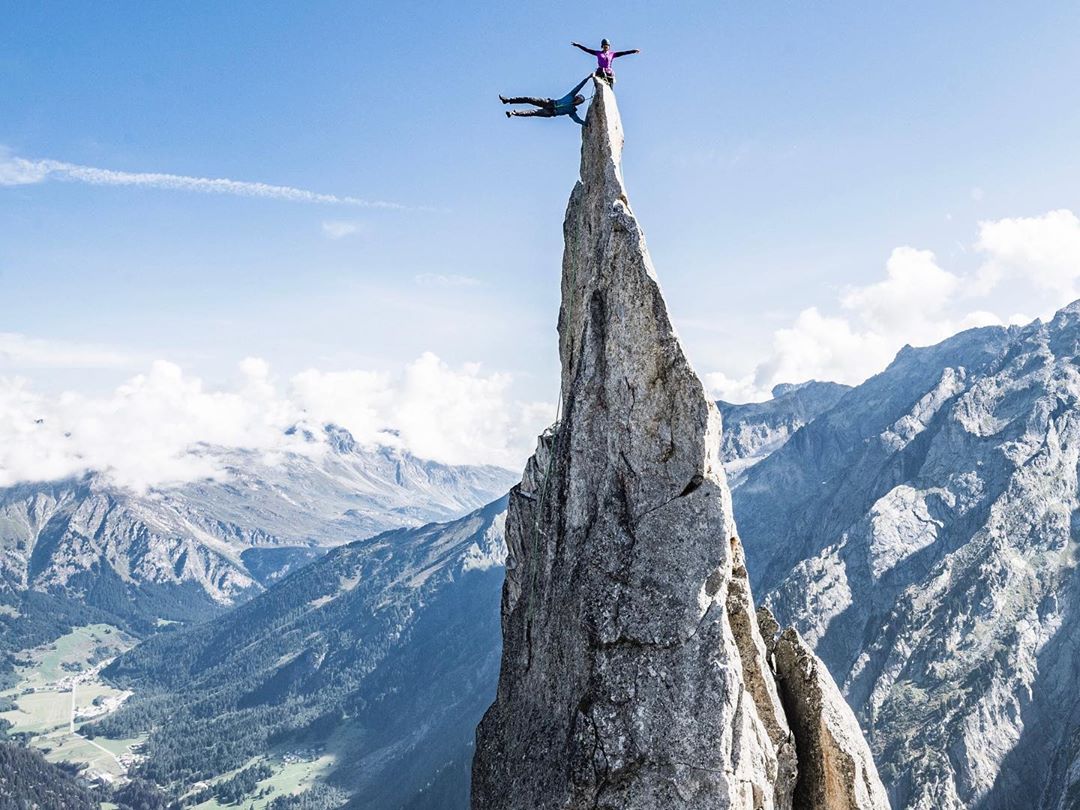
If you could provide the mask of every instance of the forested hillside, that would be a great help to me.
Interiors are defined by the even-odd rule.
[[[178,797],[196,783],[229,773],[269,754],[275,762],[302,756],[325,763],[321,783],[351,794],[356,807],[411,806],[437,808],[460,803],[466,795],[473,729],[492,697],[499,656],[499,595],[502,581],[504,498],[457,521],[389,532],[335,550],[216,621],[149,640],[111,665],[105,676],[136,693],[117,713],[83,729],[89,733],[122,738],[148,730],[147,758],[134,771]]]

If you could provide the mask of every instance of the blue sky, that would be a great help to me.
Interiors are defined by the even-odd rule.
[[[691,358],[719,395],[757,396],[785,375],[862,379],[905,342],[931,342],[962,326],[1040,316],[1071,300],[1080,268],[1080,222],[1070,219],[1080,184],[1079,5],[1064,2],[760,3],[235,3],[145,4],[10,4],[0,35],[0,330],[0,374],[45,397],[70,388],[97,397],[161,359],[175,363],[209,390],[235,389],[240,360],[261,357],[284,390],[297,373],[378,372],[399,389],[407,369],[431,351],[450,375],[499,384],[501,400],[517,421],[521,403],[553,403],[557,381],[554,332],[562,214],[577,171],[578,131],[568,120],[505,120],[498,92],[561,95],[589,71],[589,58],[568,46],[571,39],[644,50],[619,62],[617,91],[628,138],[623,168],[662,283]],[[31,183],[11,180],[14,159],[55,161],[109,171],[226,178],[400,204],[394,209],[83,182],[58,172]]]

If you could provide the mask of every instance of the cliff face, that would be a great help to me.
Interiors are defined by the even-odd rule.
[[[721,416],[687,361],[669,319],[642,234],[627,200],[621,174],[622,129],[612,90],[598,81],[583,136],[581,176],[567,207],[559,329],[562,370],[562,419],[540,441],[519,485],[511,492],[506,531],[509,555],[502,607],[504,645],[498,696],[478,728],[472,799],[474,808],[791,808],[797,780],[796,741],[755,615],[721,460]],[[871,761],[860,765],[876,784],[877,794],[845,804],[836,785],[844,775],[826,771],[828,808],[885,807]],[[831,680],[819,707],[840,697]],[[862,738],[853,720],[848,733]]]

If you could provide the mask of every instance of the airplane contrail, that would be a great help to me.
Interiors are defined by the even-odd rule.
[[[297,202],[331,204],[378,209],[405,210],[431,210],[380,200],[371,200],[350,196],[321,193],[295,187],[221,178],[210,178],[153,172],[128,172],[86,166],[49,159],[30,159],[4,155],[0,151],[0,186],[30,185],[52,180],[78,182],[102,186],[129,186],[291,201]]]

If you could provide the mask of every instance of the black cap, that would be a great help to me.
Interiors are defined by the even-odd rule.
[[[606,39],[602,39],[601,44],[601,46],[610,46],[610,44],[609,40],[605,38]]]

